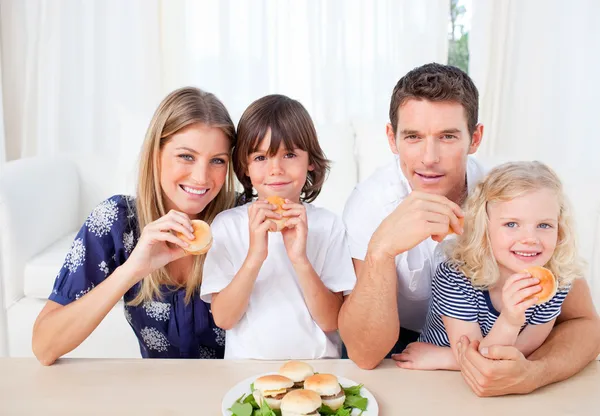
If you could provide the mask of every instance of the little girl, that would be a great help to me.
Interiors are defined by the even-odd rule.
[[[310,204],[319,194],[330,165],[320,147],[312,120],[303,106],[298,102],[282,95],[270,95],[253,102],[241,117],[238,127],[238,140],[233,154],[234,170],[244,189],[245,205],[220,213],[211,225],[214,241],[206,260],[201,295],[204,301],[211,302],[213,316],[217,325],[226,330],[225,359],[306,359],[339,358],[341,354],[341,340],[337,332],[337,317],[344,298],[353,288],[356,280],[342,220],[333,213]],[[275,213],[276,205],[267,202],[267,198],[276,196],[284,199],[283,214]],[[280,219],[285,222],[284,228],[277,232]]]
[[[438,266],[432,282],[432,300],[424,329],[418,342],[409,345],[403,353],[396,356],[400,367],[418,369],[458,369],[456,361],[456,345],[463,334],[472,340],[481,340],[480,348],[495,345],[515,346],[527,357],[544,342],[551,330],[573,280],[583,274],[575,243],[574,228],[560,180],[550,168],[540,162],[515,162],[501,165],[491,171],[468,199],[465,214],[465,230],[462,236],[441,244],[449,259]],[[539,281],[523,270],[532,266],[544,266],[555,275],[558,285],[557,293],[548,301],[538,305],[536,295],[540,290]]]

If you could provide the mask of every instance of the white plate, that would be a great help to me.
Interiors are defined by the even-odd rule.
[[[260,376],[272,374],[278,374],[276,373],[268,373],[248,378],[237,384],[226,393],[222,401],[222,412],[223,416],[231,416],[232,412],[228,410],[233,404],[237,400],[244,394],[251,394],[250,385]],[[362,414],[362,416],[378,416],[379,412],[378,405],[372,393],[362,386],[360,393],[363,397],[368,399],[367,409]],[[361,384],[343,377],[337,377],[341,385],[346,388]],[[354,409],[352,416],[360,414],[359,409]]]

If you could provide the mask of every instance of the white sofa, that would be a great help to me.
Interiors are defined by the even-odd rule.
[[[108,196],[118,193],[132,193],[135,170],[135,154],[125,160],[109,156],[82,157],[77,155],[62,155],[54,157],[39,157],[9,162],[0,176],[0,356],[31,356],[31,334],[34,321],[45,302],[75,234],[93,207]],[[334,164],[322,194],[315,203],[341,214],[346,199],[357,182],[365,178],[378,166],[392,159],[385,136],[385,123],[357,122],[351,125],[331,125],[317,126],[323,148]],[[139,357],[139,346],[123,315],[123,304],[118,304],[90,337],[68,356],[85,357]],[[600,274],[600,200],[582,202],[586,208],[584,218],[587,222],[579,221],[589,233],[584,233],[586,256],[595,275]],[[596,302],[600,300],[600,276],[594,276]],[[593,228],[590,224],[590,218],[595,223]]]

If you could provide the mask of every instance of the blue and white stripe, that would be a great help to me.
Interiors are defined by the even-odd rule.
[[[432,297],[425,325],[419,340],[440,346],[451,346],[441,316],[445,316],[465,321],[478,323],[483,337],[487,336],[499,316],[499,312],[495,310],[489,296],[489,292],[477,289],[473,286],[468,278],[458,270],[453,263],[447,261],[440,264],[437,269],[432,282]],[[562,304],[568,293],[569,288],[560,291],[548,302],[541,305],[535,305],[527,310],[525,323],[521,329],[528,325],[544,324],[551,321],[560,314]]]

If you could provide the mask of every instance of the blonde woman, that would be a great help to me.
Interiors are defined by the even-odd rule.
[[[149,126],[140,156],[140,166],[136,198],[119,195],[109,198],[94,209],[79,232],[58,275],[48,301],[36,320],[33,332],[33,352],[42,364],[49,365],[78,346],[89,336],[118,301],[125,298],[125,315],[139,341],[141,354],[143,358],[222,358],[224,351],[224,334],[214,323],[208,305],[199,299],[204,256],[186,256],[183,249],[188,245],[172,232],[179,232],[193,239],[191,219],[201,219],[210,223],[218,213],[233,206],[234,198],[231,153],[236,139],[234,125],[224,105],[213,95],[194,88],[183,88],[170,93],[158,107]]]
[[[465,335],[471,340],[480,340],[480,351],[492,345],[516,346],[525,357],[540,347],[549,334],[574,279],[582,276],[582,269],[575,245],[574,228],[560,180],[550,168],[540,162],[517,162],[501,165],[490,172],[466,202],[464,234],[440,246],[447,254],[448,260],[438,266],[432,285],[432,299],[425,326],[418,342],[409,345],[403,353],[396,356],[400,367],[415,369],[459,369],[456,361],[457,347],[460,337]],[[541,290],[538,279],[523,270],[532,266],[545,266],[557,277],[558,289],[555,295],[546,302],[537,305],[537,295]]]

